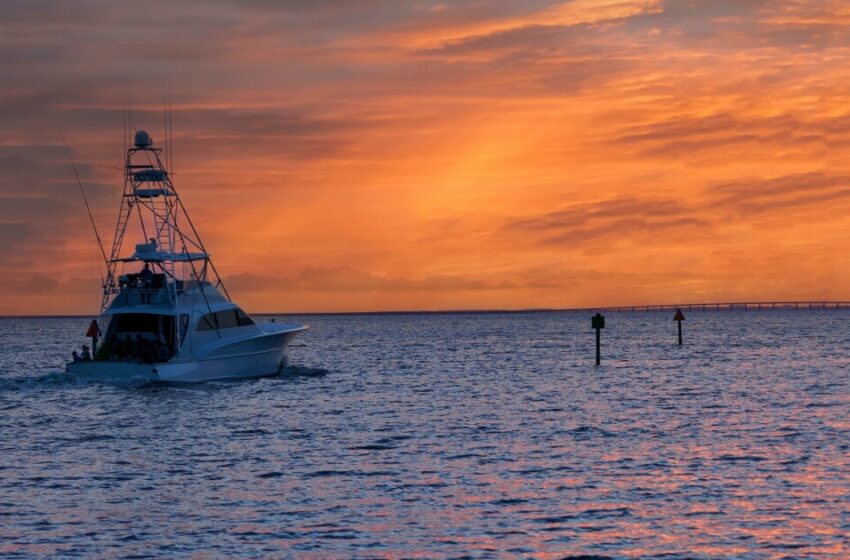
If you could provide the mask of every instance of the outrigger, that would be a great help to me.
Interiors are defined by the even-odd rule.
[[[286,362],[285,345],[306,327],[298,324],[258,323],[232,301],[174,186],[157,147],[148,133],[140,130],[135,134],[134,145],[127,149],[124,174],[124,189],[105,278],[100,313],[100,324],[109,324],[103,337],[96,321],[88,330],[95,346],[90,355],[87,349],[66,367],[69,372],[90,378],[177,382],[193,382],[274,375],[279,372]],[[124,239],[129,234],[142,239],[129,256],[124,256]]]

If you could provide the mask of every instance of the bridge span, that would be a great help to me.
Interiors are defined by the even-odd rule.
[[[850,309],[850,301],[770,301],[766,302],[738,302],[671,304],[628,306],[607,306],[587,309],[594,311],[619,312],[648,312],[652,311],[674,312],[678,309],[685,311],[748,311],[771,310],[829,310]]]

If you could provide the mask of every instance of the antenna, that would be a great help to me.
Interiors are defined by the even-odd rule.
[[[168,171],[172,174],[173,160],[173,102],[170,92],[168,98],[168,139],[167,152],[169,163]]]
[[[57,124],[58,131],[65,147],[70,162],[81,194],[96,238],[104,261],[108,270],[109,266],[109,260],[106,255],[101,238],[100,236],[83,186],[69,146],[59,125]],[[101,276],[101,281],[104,282],[102,274]]]
[[[170,166],[168,154],[168,147],[170,143],[168,137],[168,122],[167,101],[164,96],[162,110],[163,108],[163,141],[165,153],[165,163],[166,169],[170,171]]]
[[[123,135],[123,149],[124,147],[122,162],[122,169],[126,172],[124,168],[125,161],[123,161],[129,148],[129,135],[130,121],[129,108],[130,98],[128,97],[123,104],[123,127],[122,131]]]

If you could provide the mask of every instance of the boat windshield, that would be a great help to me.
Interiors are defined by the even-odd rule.
[[[173,321],[173,317],[154,314],[132,313],[114,315],[109,326],[108,332],[113,332],[117,335],[124,335],[129,334],[133,335],[140,334],[145,335],[145,337],[156,336],[162,333],[162,322],[168,323]]]
[[[237,308],[207,314],[202,317],[197,326],[197,331],[206,331],[231,328],[254,325],[254,321],[241,309]]]

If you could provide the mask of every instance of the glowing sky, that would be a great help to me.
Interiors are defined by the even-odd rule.
[[[555,307],[732,300],[850,299],[850,7],[838,0],[574,0],[570,1],[220,0],[205,3],[5,0],[0,9],[0,314],[93,313],[98,305],[97,250],[56,128],[59,124],[70,142],[101,229],[110,236],[121,189],[122,107],[132,97],[136,125],[161,138],[163,97],[173,97],[175,181],[232,293],[250,311],[328,311]]]

